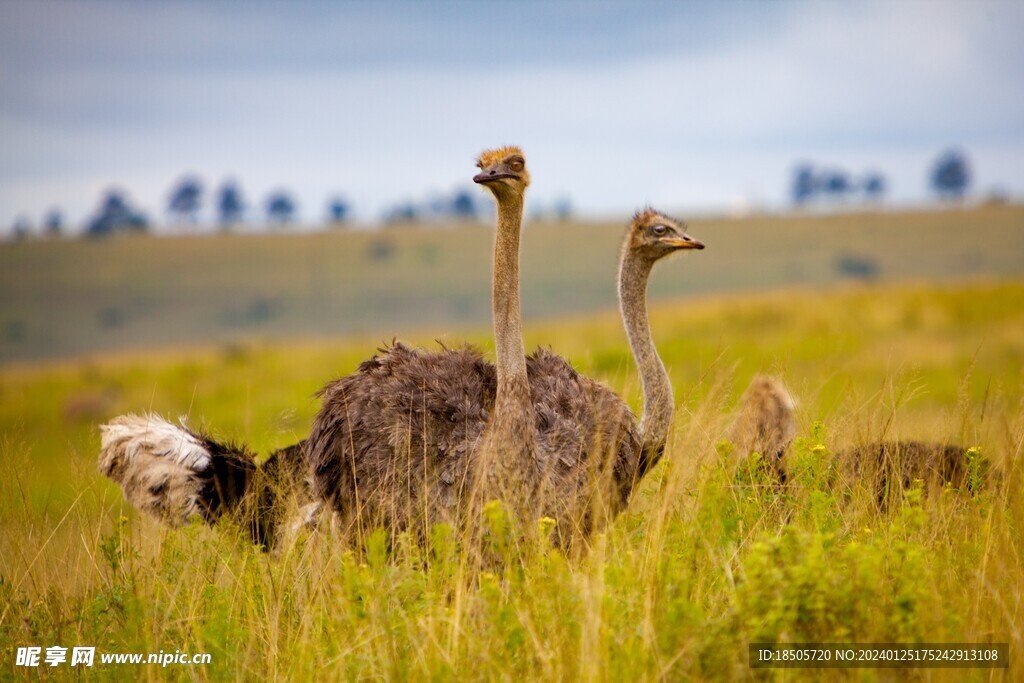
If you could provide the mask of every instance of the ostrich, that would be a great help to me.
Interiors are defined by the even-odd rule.
[[[781,461],[796,433],[795,408],[796,402],[782,381],[774,377],[759,374],[751,382],[740,401],[741,407],[729,431],[728,438],[744,454],[757,452],[762,455],[774,470],[784,479]]]
[[[472,501],[499,498],[527,516],[544,513],[556,519],[559,537],[568,542],[574,531],[586,534],[604,513],[613,513],[624,504],[635,483],[661,457],[673,413],[673,398],[668,375],[653,345],[646,310],[647,279],[655,262],[676,250],[702,249],[704,245],[688,236],[681,224],[649,208],[635,215],[621,252],[619,275],[620,308],[630,345],[639,366],[645,400],[640,428],[626,404],[612,390],[576,372],[566,360],[544,349],[524,357],[519,311],[518,250],[524,192],[530,181],[522,154],[516,147],[483,154],[475,181],[490,189],[499,205],[493,289],[496,366],[490,365],[473,349],[427,351],[395,343],[364,363],[356,373],[329,384],[323,391],[323,405],[306,444],[315,491],[341,518],[343,528],[428,526],[435,521],[459,519],[471,510]]]
[[[413,518],[456,517],[468,491],[489,499],[500,496],[523,512],[532,511],[539,487],[537,420],[522,339],[519,296],[519,244],[525,191],[531,181],[521,149],[507,147],[483,153],[477,162],[481,172],[473,179],[493,192],[499,208],[494,250],[492,293],[496,367],[485,362],[479,353],[469,348],[428,351],[394,343],[361,365],[356,373],[330,383],[320,393],[323,404],[313,423],[306,450],[315,494],[345,521],[345,526],[404,525]],[[562,431],[568,426],[552,420],[548,426]],[[479,480],[480,487],[466,486],[473,479]]]
[[[851,481],[866,480],[873,485],[879,509],[885,509],[891,493],[912,487],[915,478],[930,484],[948,482],[958,487],[971,490],[980,483],[972,474],[964,448],[951,444],[905,440],[870,442],[845,449],[837,454],[840,469]],[[783,382],[775,377],[759,376],[754,378],[741,400],[741,408],[729,432],[729,440],[738,447],[741,456],[756,452],[762,455],[779,484],[787,483],[789,465],[787,457],[790,444],[796,433],[795,401]],[[980,470],[975,475],[985,475]]]
[[[524,355],[519,308],[518,255],[524,193],[530,181],[521,150],[505,148],[481,155],[476,181],[491,190],[499,205],[493,289],[496,366],[470,348],[425,350],[394,343],[361,365],[356,373],[330,383],[320,392],[323,402],[308,439],[278,458],[292,464],[300,455],[308,462],[314,500],[339,516],[344,528],[390,527],[395,530],[442,520],[457,520],[470,510],[473,493],[479,501],[500,498],[527,516],[543,511],[559,520],[562,539],[574,529],[588,531],[602,509],[612,513],[624,504],[635,483],[660,458],[674,410],[668,375],[653,345],[646,313],[646,283],[654,263],[675,250],[704,248],[679,223],[653,210],[640,211],[634,218],[621,252],[619,275],[620,306],[629,341],[640,370],[645,401],[640,427],[624,402],[605,386],[578,374],[565,360],[542,348],[528,357]],[[240,458],[247,461],[235,469],[252,472],[251,457],[238,449],[231,451],[205,438],[162,422],[163,445],[154,438],[144,439],[143,424],[105,427],[104,451],[103,470],[122,484],[130,501],[150,512],[160,512],[174,507],[165,501],[187,499],[208,520],[238,498],[217,493],[225,486],[196,485],[211,478],[208,472]],[[178,462],[180,491],[172,494],[167,484],[145,487],[162,458]],[[187,475],[191,465],[204,476]],[[190,444],[191,450],[174,446],[175,442]],[[264,479],[277,483],[273,471]],[[143,460],[139,451],[154,455]],[[274,511],[266,504],[257,511]]]

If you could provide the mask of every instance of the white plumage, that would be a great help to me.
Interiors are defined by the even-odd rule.
[[[211,477],[212,456],[203,441],[186,429],[173,425],[157,415],[138,415],[130,414],[114,418],[110,423],[101,426],[101,452],[99,460],[99,470],[120,485],[127,499],[141,510],[172,524],[183,524],[196,515],[205,517],[206,510],[202,503],[203,489]]]

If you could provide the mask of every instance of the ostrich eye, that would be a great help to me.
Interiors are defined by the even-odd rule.
[[[652,227],[652,232],[656,235],[661,236],[667,233],[667,226],[658,224]]]
[[[518,172],[523,170],[524,165],[522,161],[518,160],[513,160],[510,165],[512,170]]]

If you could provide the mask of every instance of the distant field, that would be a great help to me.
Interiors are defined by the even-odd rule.
[[[25,674],[13,663],[16,646],[91,645],[101,652],[211,653],[209,665],[129,668],[97,665],[87,676],[105,680],[169,677],[192,680],[805,680],[798,675],[758,676],[746,667],[748,642],[1005,642],[1010,644],[1010,671],[929,670],[916,672],[923,681],[1021,681],[1024,630],[1024,279],[937,284],[847,286],[667,300],[652,308],[652,330],[672,378],[678,410],[664,462],[648,476],[625,513],[578,556],[531,546],[484,572],[473,571],[468,550],[439,531],[422,547],[408,538],[347,544],[329,535],[304,536],[278,554],[266,555],[240,541],[231,525],[167,530],[129,508],[119,489],[96,471],[99,423],[123,412],[149,410],[210,426],[219,435],[246,441],[261,454],[305,436],[318,403],[311,394],[330,377],[350,372],[378,343],[375,334],[346,340],[222,345],[0,368],[0,570],[0,680]],[[979,492],[915,490],[887,514],[876,509],[871,488],[833,489],[823,483],[835,451],[852,444],[896,436],[969,445],[1000,474]],[[800,476],[783,490],[772,486],[758,472],[739,469],[721,442],[737,399],[754,373],[780,373],[798,395]],[[637,407],[639,385],[617,315],[609,311],[528,325],[526,345],[549,344],[584,373],[607,383]],[[814,671],[814,680],[902,680],[888,671]],[[491,333],[482,323],[464,336],[487,349]],[[693,229],[712,244],[735,226]],[[685,272],[706,254],[691,254],[663,270]],[[58,680],[80,680],[68,665],[46,672]],[[431,334],[409,334],[412,343],[432,344]],[[114,243],[100,251],[138,247]]]
[[[364,334],[383,338],[419,330],[465,329],[488,325],[492,227],[408,228],[369,233],[119,239],[97,242],[42,242],[0,245],[0,363],[134,349]],[[652,282],[652,298],[800,285],[822,286],[846,279],[893,280],[945,280],[983,276],[1024,276],[1024,207],[994,207],[965,211],[692,221],[692,233],[707,243],[707,249],[659,267]],[[528,319],[614,308],[614,265],[626,218],[617,223],[528,225],[523,240],[523,306]]]

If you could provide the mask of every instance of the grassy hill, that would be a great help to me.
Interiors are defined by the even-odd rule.
[[[911,245],[925,244],[935,267],[970,275],[962,259],[979,234],[1004,240],[1002,252],[978,245],[986,270],[1001,262],[1010,274],[1022,255],[1011,248],[1019,213],[1005,210],[982,222],[978,213],[901,217],[895,236],[842,219],[762,222],[755,241],[743,223],[693,225],[710,247],[662,267],[652,327],[672,378],[679,408],[665,461],[647,479],[626,512],[585,551],[569,557],[538,544],[499,558],[487,572],[472,571],[454,538],[439,529],[425,548],[407,537],[347,546],[328,536],[303,537],[275,556],[242,545],[230,524],[167,531],[124,505],[119,489],[96,473],[97,423],[122,412],[151,410],[208,424],[221,436],[243,439],[262,452],[303,436],[318,405],[311,395],[328,378],[351,371],[379,342],[373,331],[341,341],[214,343],[181,351],[147,351],[5,368],[0,376],[0,529],[0,672],[17,676],[15,646],[95,645],[98,652],[210,652],[211,665],[92,669],[98,678],[320,679],[727,680],[756,678],[747,667],[746,644],[755,641],[991,641],[1011,644],[1010,681],[1019,678],[1024,647],[1024,471],[1024,284],[1020,279],[928,284],[859,283],[821,289],[818,283],[835,277],[828,255],[856,249],[878,260],[885,276],[923,277]],[[827,488],[820,479],[838,448],[879,438],[898,437],[958,442],[990,462],[999,474],[980,493],[911,491],[901,505],[880,513],[869,490]],[[779,491],[755,471],[741,470],[720,442],[739,395],[753,373],[780,373],[800,398],[798,452],[809,474]],[[352,272],[335,270],[330,248],[398,302],[407,273],[439,268],[438,283],[466,276],[446,260],[459,253],[463,270],[485,269],[488,232],[388,233],[399,246],[385,277],[339,247],[370,244],[376,235],[276,238],[282,263],[302,264],[310,244],[322,244],[320,277],[340,285]],[[548,344],[637,404],[639,387],[618,318],[609,311],[528,324],[527,347]],[[526,279],[561,293],[559,262],[599,280],[610,276],[617,227],[530,231]],[[54,247],[72,263],[79,249],[111,256],[159,297],[180,253],[157,269],[160,245],[199,254],[220,243],[270,259],[262,240],[131,241]],[[805,285],[761,294],[670,297],[700,287],[696,271],[718,248],[745,265],[727,287],[765,285],[803,263]],[[288,292],[292,267],[278,269],[268,260],[255,271],[229,264],[249,285]],[[590,238],[604,240],[599,263],[581,263],[550,253],[543,272],[540,241],[568,249],[569,235],[587,250]],[[930,670],[928,680],[992,680],[984,671]],[[219,291],[192,311],[214,314],[231,298]],[[191,272],[206,287],[218,279],[212,259]],[[463,336],[488,349],[490,333],[484,323]],[[442,243],[436,266],[420,261],[423,245]],[[582,309],[611,294],[597,295],[572,287]],[[83,275],[63,271],[54,287],[67,289]],[[767,262],[765,242],[794,260]],[[848,680],[847,671],[817,672],[825,679]],[[411,342],[431,344],[434,334],[407,335]],[[200,284],[182,277],[180,287],[200,293]],[[149,269],[126,255],[146,251]],[[70,680],[76,671],[66,666],[51,673]],[[854,678],[886,679],[881,669]],[[43,245],[22,245],[42,259]],[[832,241],[821,245],[823,222]],[[705,264],[704,279],[720,276]]]
[[[467,329],[488,326],[492,227],[466,225],[452,228],[400,228],[379,232],[254,236],[131,238],[97,242],[36,242],[0,245],[0,363],[153,347],[194,346],[250,340],[288,340],[360,334],[388,337],[426,329]],[[983,275],[1002,277],[1024,275],[1024,207],[992,207],[963,211],[692,221],[692,232],[707,244],[707,249],[659,268],[652,281],[652,298],[793,286],[822,286],[849,279],[896,280],[946,280]],[[615,305],[614,280],[618,247],[626,220],[611,224],[528,224],[523,239],[523,306],[528,320],[610,309]]]

